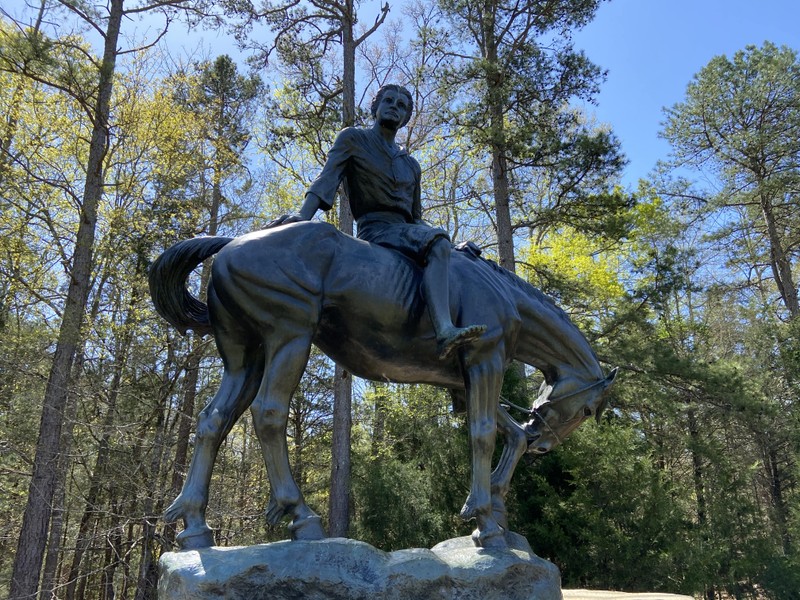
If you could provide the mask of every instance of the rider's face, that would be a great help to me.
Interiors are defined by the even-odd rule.
[[[404,93],[390,89],[384,92],[378,104],[376,111],[376,120],[383,126],[396,130],[404,123],[409,113],[410,108],[408,99]]]

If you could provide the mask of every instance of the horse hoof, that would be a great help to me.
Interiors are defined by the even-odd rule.
[[[181,551],[200,549],[210,547],[214,545],[214,541],[213,530],[206,525],[192,529],[188,529],[181,532],[176,539],[176,540]]]
[[[289,527],[292,540],[321,540],[327,537],[321,523],[321,518],[317,515],[310,515],[303,518],[293,521]]]
[[[506,549],[508,546],[504,532],[500,527],[499,529],[490,533],[481,531],[478,529],[474,530],[471,537],[476,547],[488,549]]]

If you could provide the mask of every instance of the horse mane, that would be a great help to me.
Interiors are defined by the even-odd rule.
[[[515,288],[522,292],[535,297],[539,301],[550,306],[551,308],[560,313],[567,314],[556,303],[550,296],[546,294],[526,280],[504,268],[492,260],[478,256],[477,259],[491,268],[493,272],[499,275],[501,279],[510,284]]]

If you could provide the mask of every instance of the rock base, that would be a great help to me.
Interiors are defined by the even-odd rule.
[[[573,590],[562,590],[564,600],[694,600],[691,596],[663,593],[630,593],[611,591]]]
[[[534,555],[526,539],[516,534],[508,534],[509,550],[494,550],[475,548],[470,537],[457,538],[441,543],[431,549],[411,549],[385,553],[363,542],[340,538],[317,541],[289,541],[246,547],[216,547],[163,554],[160,560],[158,600],[299,600],[534,600],[562,600],[559,571],[554,565]]]

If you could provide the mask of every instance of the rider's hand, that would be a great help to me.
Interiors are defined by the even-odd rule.
[[[320,207],[321,202],[319,197],[312,193],[307,193],[299,212],[290,214],[284,215],[272,221],[265,226],[268,228],[275,227],[286,224],[304,221],[308,221],[312,219]]]
[[[304,221],[307,219],[296,213],[291,214],[285,214],[278,218],[273,220],[266,224],[265,228],[271,228],[286,224]]]

